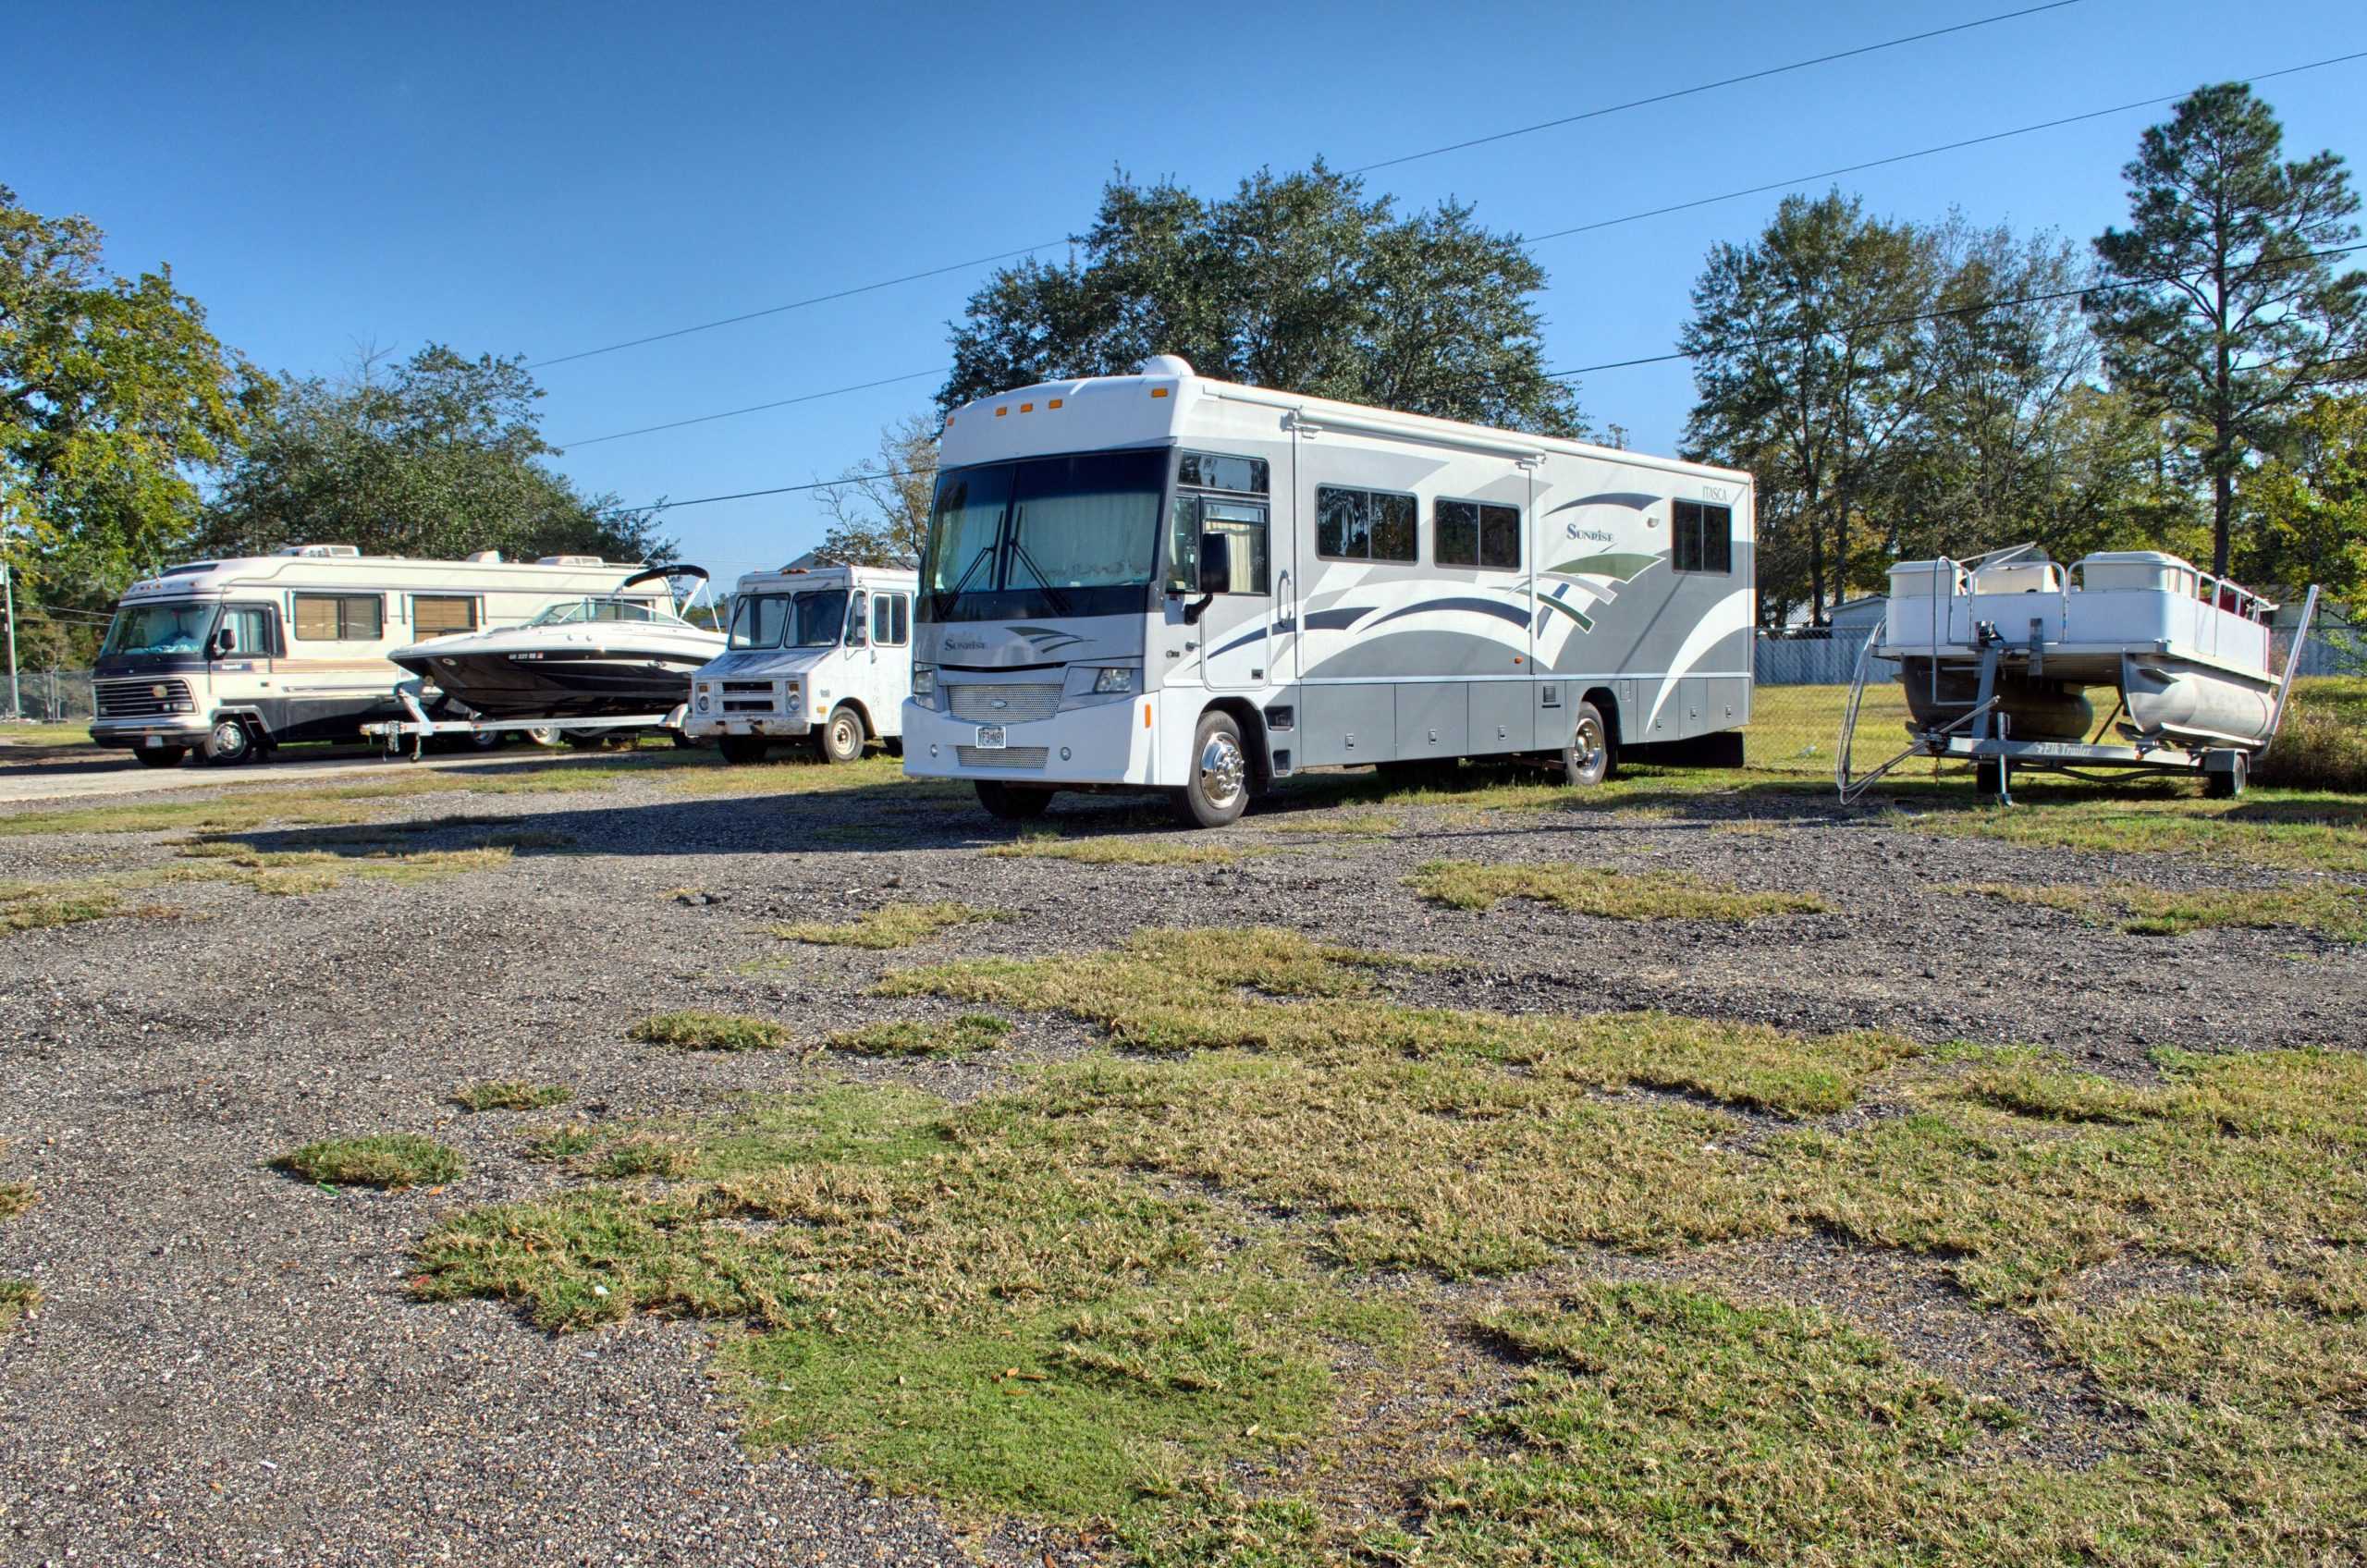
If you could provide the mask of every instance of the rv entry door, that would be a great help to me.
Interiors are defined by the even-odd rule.
[[[1199,624],[1205,681],[1210,689],[1253,689],[1269,683],[1273,606],[1268,506],[1202,497],[1199,502],[1201,533],[1224,535],[1230,567],[1230,585],[1213,597]]]

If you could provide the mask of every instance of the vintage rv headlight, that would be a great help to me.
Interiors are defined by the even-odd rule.
[[[1134,671],[1131,668],[1112,667],[1098,669],[1093,691],[1096,694],[1130,693],[1134,689]]]
[[[710,707],[710,695],[707,688],[702,687],[697,693],[695,703],[696,710],[701,713],[706,713]]]
[[[928,705],[933,705],[937,684],[937,668],[932,666],[915,664],[911,678],[911,693],[916,699]]]

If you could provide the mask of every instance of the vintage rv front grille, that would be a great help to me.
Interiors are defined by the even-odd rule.
[[[945,686],[951,714],[955,718],[986,723],[1023,723],[1049,717],[1059,710],[1062,688],[1056,683],[1033,684],[963,683]]]
[[[170,704],[184,704],[180,710],[187,712],[191,694],[187,681],[176,678],[160,680],[122,680],[95,682],[95,707],[99,717],[131,717],[162,716],[172,710]],[[155,694],[160,689],[165,694],[161,697]]]
[[[1012,769],[1041,769],[1047,765],[1049,749],[1041,746],[985,748],[970,745],[957,745],[957,757],[963,766]]]

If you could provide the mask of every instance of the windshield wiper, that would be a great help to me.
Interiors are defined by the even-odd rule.
[[[1011,543],[1012,554],[1037,577],[1039,584],[1057,615],[1065,616],[1071,613],[1064,593],[1052,583],[1018,538],[1017,524],[1014,523]]]
[[[995,554],[999,541],[990,541],[978,551],[950,590],[944,591],[950,595],[959,595],[977,567]]]

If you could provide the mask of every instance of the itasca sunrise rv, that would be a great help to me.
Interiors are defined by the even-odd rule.
[[[1698,761],[1737,761],[1752,693],[1752,479],[1745,473],[1203,379],[1179,358],[1157,356],[1136,374],[1039,385],[966,404],[949,419],[917,605],[913,698],[903,717],[909,773],[975,779],[982,804],[1000,817],[1030,817],[1061,788],[1149,787],[1169,790],[1187,820],[1209,827],[1232,820],[1265,782],[1308,767],[1541,753],[1578,785],[1602,778],[1625,748],[1685,744]]]
[[[95,665],[94,743],[133,750],[143,764],[172,766],[193,750],[211,762],[235,765],[286,741],[359,739],[362,724],[402,716],[394,690],[406,675],[387,659],[392,650],[430,638],[525,621],[555,603],[613,592],[624,567],[592,557],[557,556],[533,563],[504,563],[494,551],[457,562],[362,556],[352,545],[293,545],[275,556],[191,562],[131,584],[121,599]],[[667,603],[663,583],[644,590],[655,606]]]

